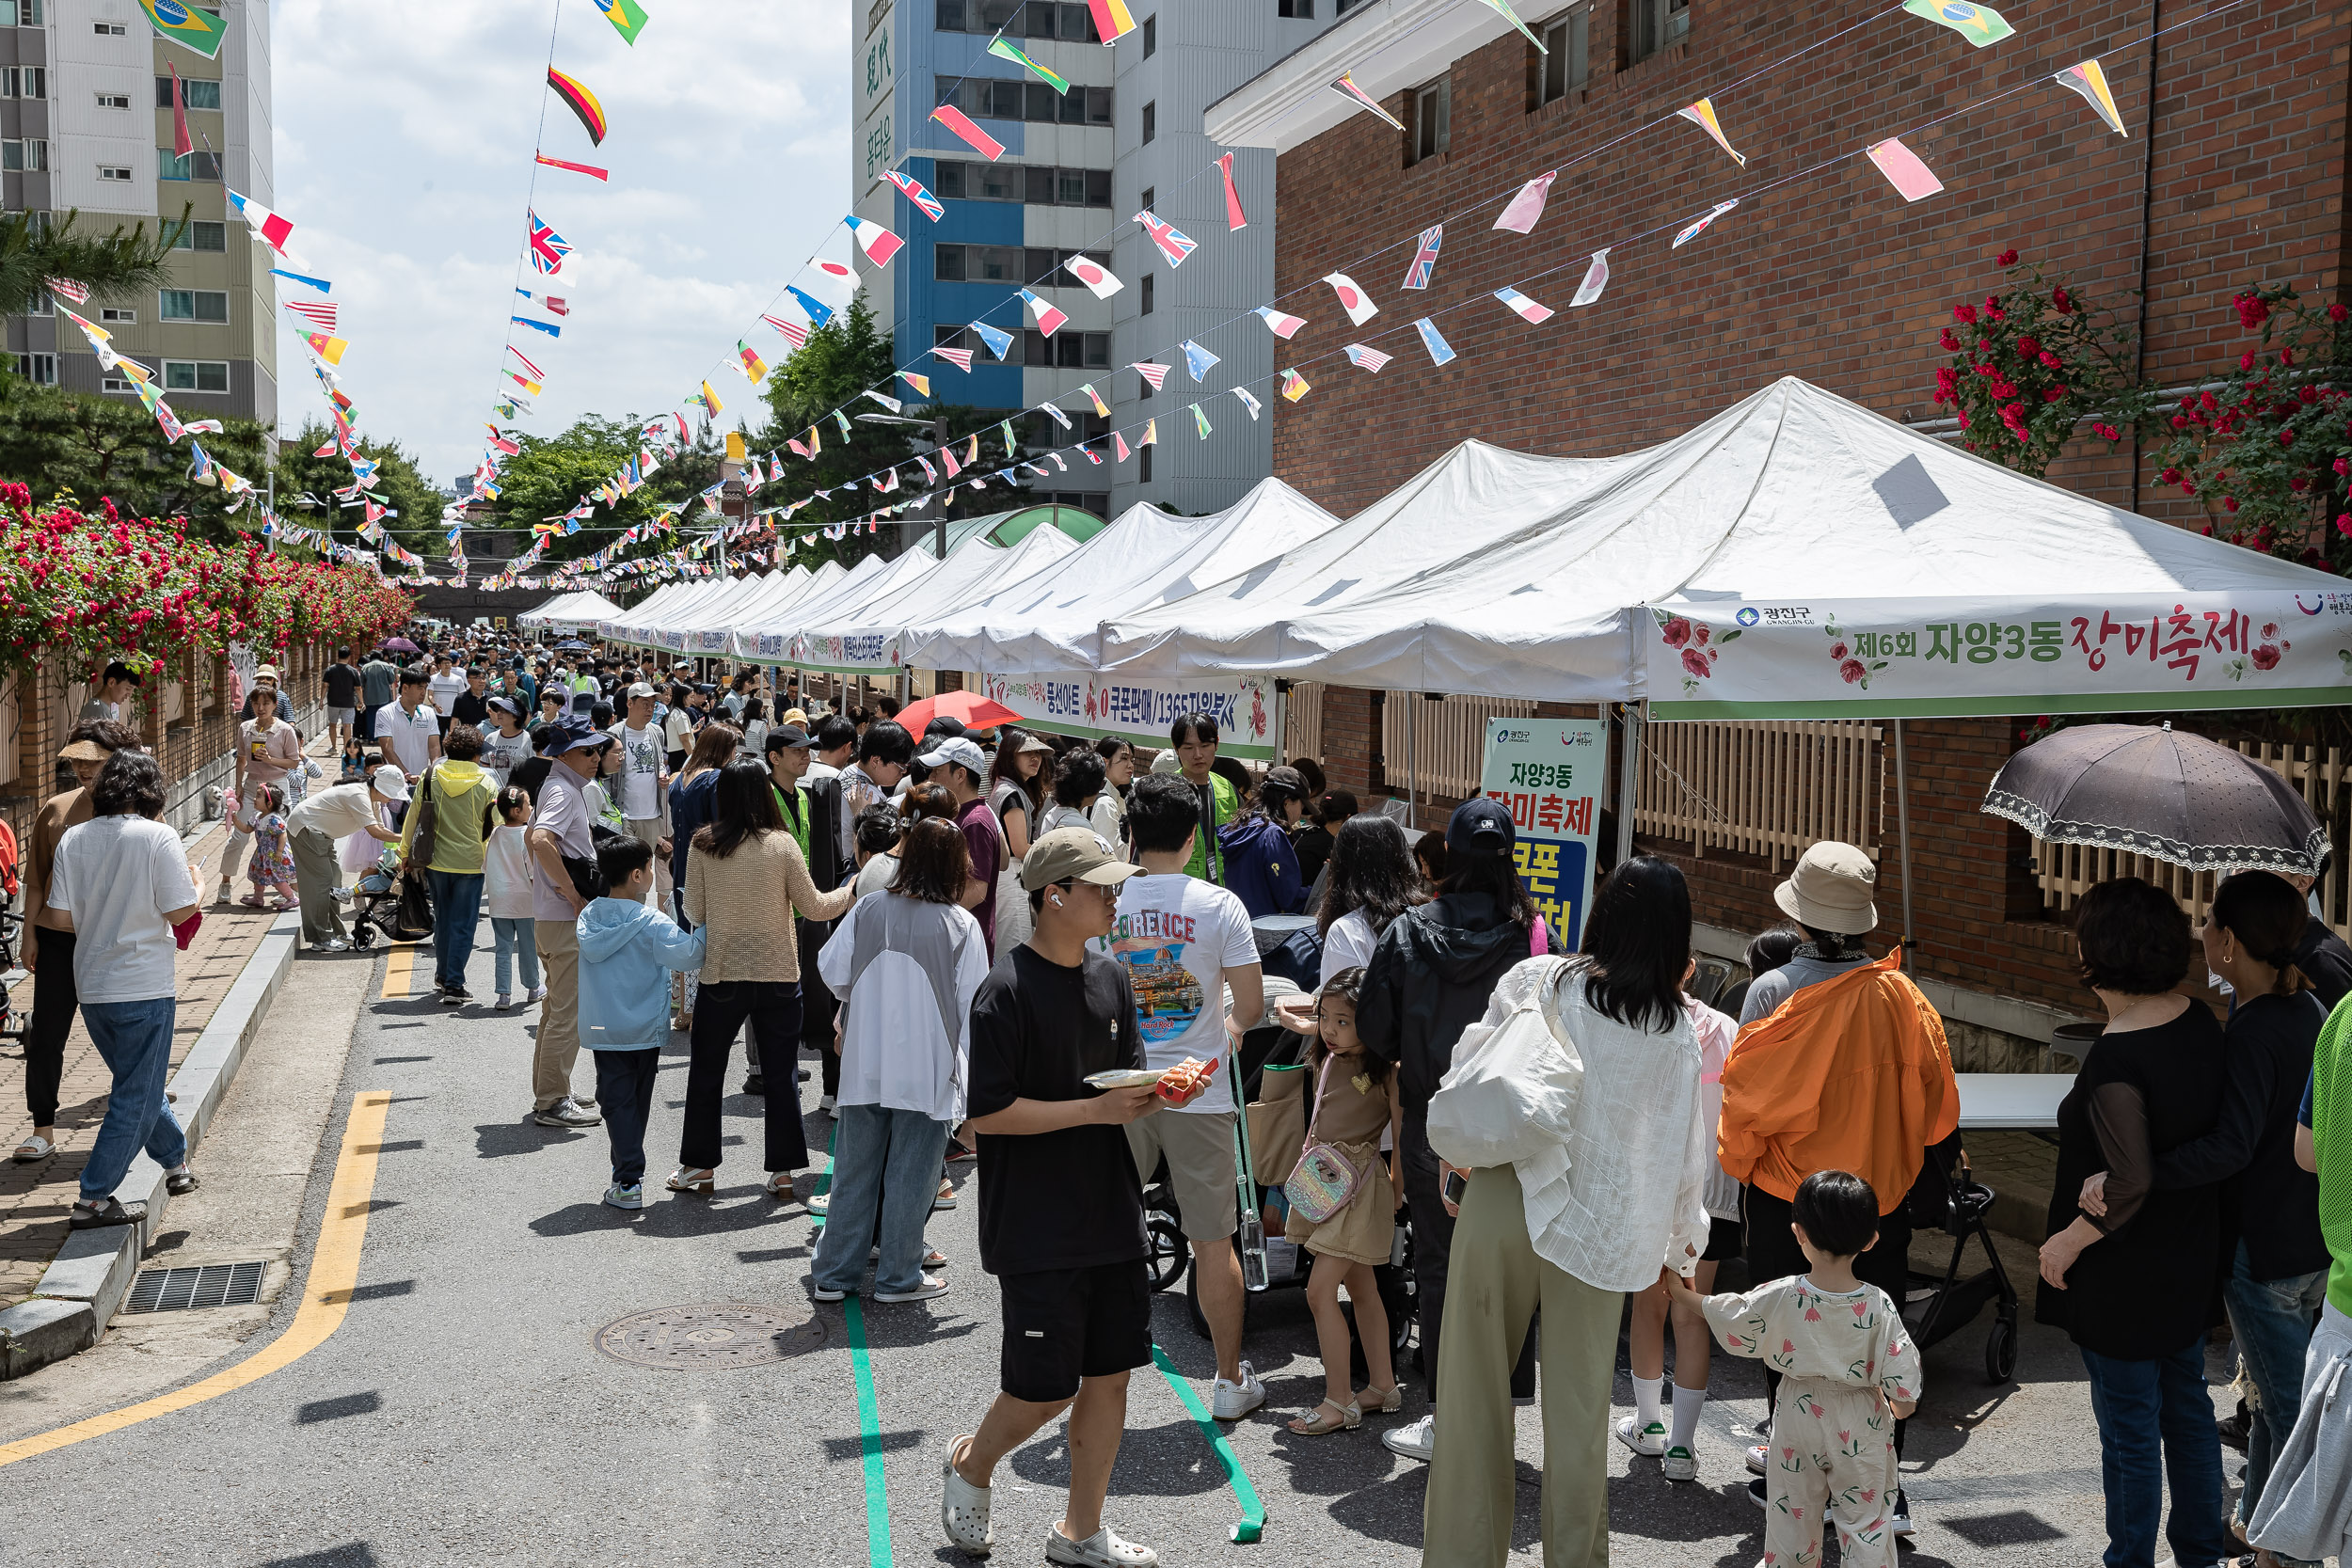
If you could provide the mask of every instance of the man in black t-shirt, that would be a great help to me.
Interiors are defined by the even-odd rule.
[[[340,648],[335,662],[325,672],[324,680],[333,752],[339,755],[354,735],[361,684],[360,671],[353,665],[350,648]]]
[[[1090,832],[1069,828],[1041,836],[1032,847],[1022,874],[1037,920],[1032,939],[1001,958],[972,1006],[967,1127],[977,1135],[981,1266],[998,1277],[1002,1308],[1001,1390],[976,1433],[952,1440],[944,1472],[943,1526],[951,1544],[977,1556],[991,1548],[989,1482],[997,1463],[1069,1407],[1072,1481],[1064,1517],[1046,1537],[1049,1561],[1156,1564],[1157,1556],[1114,1537],[1100,1516],[1123,1429],[1129,1372],[1151,1360],[1150,1291],[1141,1192],[1123,1128],[1160,1103],[1151,1085],[1097,1091],[1084,1082],[1089,1074],[1143,1067],[1144,1055],[1125,968],[1090,946],[1111,931],[1119,886],[1139,868],[1114,862]]]

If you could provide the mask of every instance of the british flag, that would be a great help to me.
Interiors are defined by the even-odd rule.
[[[1197,247],[1197,243],[1157,216],[1147,208],[1135,214],[1134,220],[1143,226],[1157,247],[1172,267],[1179,266]]]
[[[530,226],[529,245],[532,265],[541,274],[554,275],[560,272],[562,261],[571,247],[552,228],[537,218],[534,211],[528,214]]]
[[[940,221],[944,215],[944,204],[913,177],[895,170],[884,172],[884,178],[897,188],[931,221]]]
[[[1405,290],[1425,290],[1429,285],[1433,269],[1443,241],[1443,225],[1439,224],[1421,232],[1415,256],[1400,287]]]

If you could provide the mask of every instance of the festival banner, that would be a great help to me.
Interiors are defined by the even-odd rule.
[[[2235,592],[2087,596],[2038,601],[2019,595],[1974,604],[1946,600],[1873,600],[1845,608],[1830,602],[1671,602],[1644,610],[1651,716],[1662,720],[1819,719],[1841,708],[1870,718],[2000,716],[2272,707],[2352,701],[2352,592],[2248,590]]]
[[[1016,712],[1028,728],[1089,738],[1115,737],[1164,750],[1174,720],[1195,712],[1208,715],[1218,723],[1220,753],[1253,762],[1274,760],[1274,678],[1265,675],[1198,676],[1165,680],[1107,674],[983,674],[984,694]]]
[[[1517,832],[1514,859],[1518,870],[1560,950],[1575,951],[1592,893],[1599,793],[1605,779],[1609,752],[1605,726],[1599,721],[1501,717],[1489,719],[1483,751],[1480,791],[1509,810]]]

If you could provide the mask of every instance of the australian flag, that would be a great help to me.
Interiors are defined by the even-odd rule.
[[[539,273],[550,275],[560,272],[562,261],[571,247],[552,228],[537,218],[534,211],[529,214],[530,228],[529,245],[532,265]]]

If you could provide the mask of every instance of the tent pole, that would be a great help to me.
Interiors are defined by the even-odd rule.
[[[1418,693],[1409,694],[1406,705],[1408,813],[1408,822],[1412,832],[1419,832],[1419,799],[1417,725]]]
[[[1639,764],[1644,720],[1636,704],[1629,703],[1624,705],[1619,783],[1617,792],[1615,863],[1622,864],[1633,855],[1635,803],[1638,798]]]
[[[1275,700],[1273,716],[1274,736],[1274,766],[1287,765],[1290,761],[1287,752],[1287,710],[1290,698],[1290,682],[1278,679],[1275,683]]]
[[[1896,760],[1896,786],[1899,835],[1899,862],[1901,885],[1903,944],[1907,957],[1915,966],[1917,958],[1913,913],[1911,847],[1911,839],[1908,808],[1907,764],[1903,721],[1899,718],[1892,722]]]

